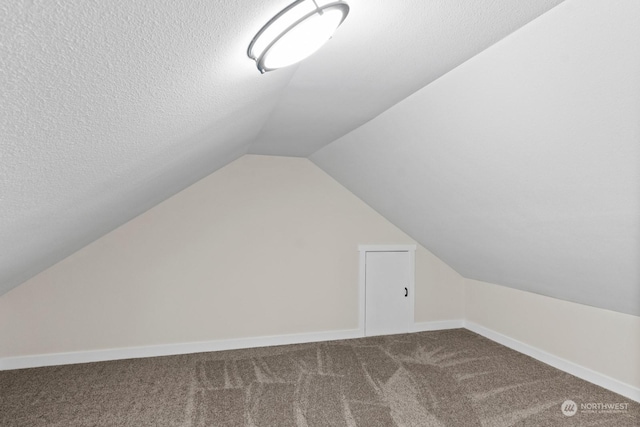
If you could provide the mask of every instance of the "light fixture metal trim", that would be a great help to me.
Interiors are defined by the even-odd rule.
[[[325,4],[319,5],[316,0],[298,0],[288,6],[276,15],[263,26],[254,37],[249,45],[247,52],[248,56],[255,61],[258,69],[262,73],[273,70],[281,67],[268,68],[265,64],[267,56],[271,48],[283,37],[293,29],[310,18],[316,15],[323,15],[326,11],[337,10],[341,12],[341,17],[334,30],[340,26],[348,14],[350,9],[348,4],[340,0],[335,1],[331,1]],[[260,52],[255,52],[255,47],[264,35],[273,25],[302,4],[310,1],[314,4],[313,9],[306,13],[282,30],[270,41],[266,45]],[[292,63],[296,63],[307,57],[304,56]]]

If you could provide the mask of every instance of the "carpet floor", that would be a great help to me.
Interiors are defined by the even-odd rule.
[[[0,426],[230,426],[302,427],[451,426],[473,427],[478,426],[640,426],[640,404],[567,374],[464,329],[451,330],[241,350],[17,370],[0,372]]]

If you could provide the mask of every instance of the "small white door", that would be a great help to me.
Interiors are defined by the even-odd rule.
[[[391,252],[365,252],[365,335],[369,336],[402,333],[408,333],[413,314],[412,305],[413,298],[412,291],[413,275],[411,258],[413,254],[407,251],[395,251]]]

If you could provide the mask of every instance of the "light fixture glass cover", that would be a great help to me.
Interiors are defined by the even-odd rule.
[[[268,22],[256,35],[251,42],[248,49],[248,56],[256,61],[257,67],[262,73],[297,63],[315,52],[330,38],[346,17],[349,11],[349,7],[345,2],[338,0],[298,0],[283,10]]]

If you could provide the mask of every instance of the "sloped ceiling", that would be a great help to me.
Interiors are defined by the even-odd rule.
[[[210,1],[74,0],[12,0],[0,4],[0,241],[0,295],[114,228],[245,153],[306,156],[362,124],[559,3],[561,0],[492,0],[456,1],[392,0],[384,1],[350,0],[351,14],[328,45],[301,65],[260,75],[245,50],[256,31],[291,0]]]
[[[640,315],[640,25],[640,2],[633,0],[606,2],[598,0],[569,0],[365,124],[312,155],[311,160],[464,276],[630,314]]]

